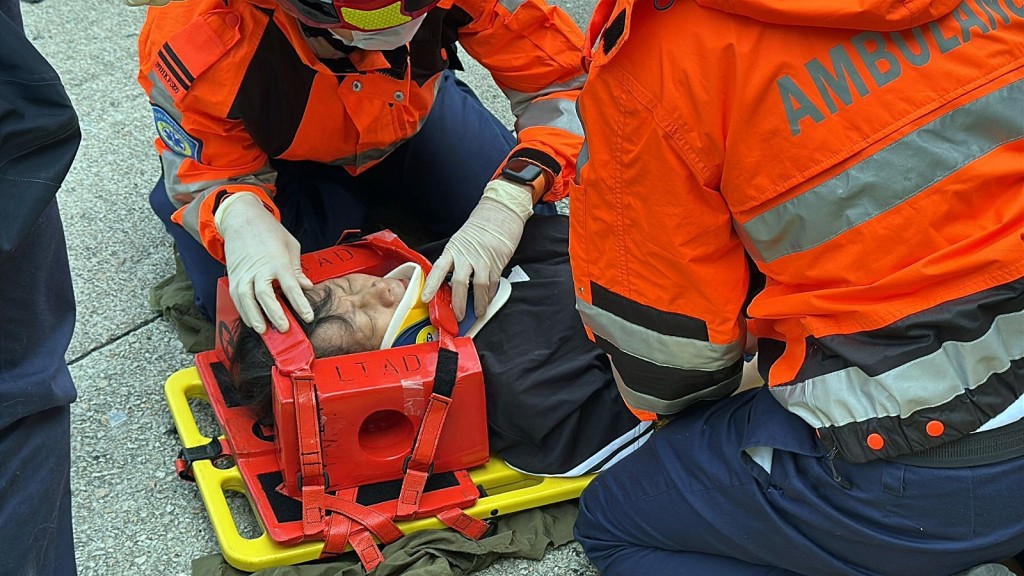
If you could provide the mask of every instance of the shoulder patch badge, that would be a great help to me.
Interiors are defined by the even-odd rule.
[[[201,162],[202,143],[197,139],[190,136],[164,109],[154,105],[153,110],[155,125],[161,139],[169,149],[180,155],[191,158],[197,162]]]

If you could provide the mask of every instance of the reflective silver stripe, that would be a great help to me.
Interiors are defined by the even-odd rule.
[[[525,3],[526,0],[500,0],[500,4],[507,9],[510,13],[515,11],[518,7]]]
[[[382,159],[384,158],[409,139],[408,138],[393,143],[381,148],[362,150],[353,155],[348,156],[325,162],[327,164],[335,166],[351,166],[357,169]]]
[[[581,171],[585,165],[589,162],[589,148],[587,140],[584,139],[580,152],[577,159],[576,168],[576,178],[578,183],[580,177]]]
[[[1020,80],[997,91],[950,112],[909,134],[829,180],[747,222],[741,227],[748,247],[758,261],[769,262],[787,255],[814,248],[908,200],[947,176],[1004,144],[1024,138],[1024,80]]]
[[[732,390],[739,386],[742,376],[742,372],[709,388],[671,400],[666,400],[638,392],[627,387],[623,382],[613,363],[612,367],[613,375],[618,390],[624,401],[632,408],[661,414],[674,414],[697,401],[709,398],[716,398],[723,395],[722,390]]]
[[[213,188],[228,184],[250,184],[266,188],[276,182],[277,173],[269,163],[265,163],[263,167],[255,173],[241,177],[218,180],[206,180],[187,184],[181,181],[178,176],[182,164],[187,158],[167,148],[160,155],[167,192],[173,204],[180,207],[182,203],[174,199],[175,195],[185,193],[195,196],[201,193],[206,189]],[[153,89],[149,95],[151,102],[158,106],[174,119],[180,125],[183,119],[183,114],[177,108],[173,99],[164,87],[156,80],[155,73],[151,72],[150,76],[154,83]]]
[[[782,405],[815,427],[838,426],[884,416],[907,417],[919,410],[943,404],[980,385],[992,375],[1007,370],[1011,361],[1024,357],[1024,310],[997,317],[987,333],[972,342],[946,342],[936,352],[874,377],[868,376],[856,367],[810,379],[799,384],[770,388]]]
[[[617,348],[633,356],[655,364],[687,370],[710,371],[730,367],[741,357],[743,349],[743,339],[724,345],[719,345],[705,341],[661,334],[644,327],[628,322],[617,316],[577,298],[576,306],[585,324]]]
[[[548,126],[562,129],[582,137],[583,133],[582,125],[576,111],[575,101],[561,98],[553,98],[549,99],[532,101],[517,118],[515,125],[516,132],[520,133],[525,129],[536,126]]]
[[[277,173],[268,162],[259,172],[249,175],[227,179],[207,180],[187,184],[178,179],[178,170],[186,158],[171,151],[164,151],[161,155],[161,160],[164,170],[165,187],[174,205],[179,207],[184,204],[173,197],[183,193],[195,196],[202,194],[207,190],[233,184],[246,184],[258,186],[267,189],[276,182]]]
[[[256,173],[241,177],[211,181],[204,181],[190,185],[183,185],[177,177],[177,173],[169,170],[167,161],[173,158],[184,160],[181,156],[171,153],[163,153],[165,185],[173,205],[180,207],[182,203],[174,199],[174,195],[184,192],[193,196],[183,214],[182,226],[199,241],[199,221],[200,207],[204,199],[212,193],[226,185],[251,185],[263,188],[267,194],[271,195],[269,189],[276,181],[277,173],[268,163]]]
[[[200,207],[203,200],[212,193],[214,189],[210,188],[201,193],[194,196],[193,201],[188,204],[182,214],[182,227],[199,242],[202,243],[199,231],[199,223]]]
[[[521,115],[529,104],[534,100],[542,97],[556,93],[581,89],[587,77],[586,73],[564,82],[553,84],[539,91],[530,93],[521,92],[505,87],[501,87],[502,92],[506,95],[511,105],[512,113],[517,117]]]
[[[173,119],[180,123],[182,120],[182,114],[177,108],[173,98],[163,85],[162,81],[155,72],[151,71],[148,75],[153,87],[149,94],[149,98],[152,103],[157,105],[170,115]]]

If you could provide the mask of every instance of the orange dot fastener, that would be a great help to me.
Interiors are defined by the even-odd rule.
[[[884,439],[881,435],[876,433],[871,433],[867,438],[867,444],[871,449],[876,450],[881,450],[884,446],[885,443]]]
[[[926,431],[930,436],[935,437],[941,436],[944,432],[944,427],[943,423],[937,420],[931,420],[926,426]]]

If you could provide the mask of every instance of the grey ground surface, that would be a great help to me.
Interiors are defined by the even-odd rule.
[[[171,242],[148,206],[147,195],[160,171],[151,144],[154,132],[147,100],[136,84],[136,38],[145,10],[125,7],[119,0],[45,0],[37,4],[22,4],[28,36],[60,73],[81,119],[83,142],[75,164],[59,196],[78,304],[78,322],[68,358],[80,395],[72,411],[73,503],[79,573],[84,576],[190,574],[190,559],[219,550],[196,487],[176,478],[172,461],[180,446],[163,396],[163,383],[173,373],[192,364],[168,324],[148,310],[148,288],[173,271]],[[484,576],[515,575],[596,575],[574,543],[549,552],[542,561],[506,560],[480,573]],[[470,69],[463,75],[502,121],[511,122],[508,106],[484,70],[469,61]],[[593,0],[571,0],[559,2],[582,26],[588,20]]]

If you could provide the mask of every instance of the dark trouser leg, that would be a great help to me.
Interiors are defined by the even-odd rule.
[[[1005,559],[1024,546],[1024,501],[1005,496],[1019,492],[1020,477],[1024,477],[1024,458],[970,468],[925,468],[881,461],[855,465],[837,461],[833,464],[850,487],[835,482],[809,427],[774,401],[767,389],[742,394],[685,413],[657,433],[641,449],[598,477],[584,493],[575,532],[590,558],[605,576],[632,574],[705,574],[728,575],[767,574],[899,574],[903,576],[931,576],[954,573],[979,564]],[[754,462],[742,449],[754,446],[775,447],[770,474]]]
[[[19,0],[0,0],[0,13],[4,14],[17,28],[21,29],[23,26]]]
[[[0,574],[29,574],[43,576],[68,576],[76,574],[70,498],[70,406],[77,394],[64,358],[74,329],[75,307],[64,235],[56,202],[52,201],[19,245],[0,260]],[[18,0],[0,0],[0,12],[20,29],[22,24]]]
[[[75,564],[70,505],[69,404],[75,400],[76,392],[64,359],[74,329],[75,311],[65,241],[56,202],[52,202],[17,248],[0,261],[0,574],[30,574],[62,576],[75,574]]]
[[[211,256],[204,247],[183,228],[169,220],[176,209],[167,195],[162,177],[157,183],[150,195],[150,205],[173,239],[185,271],[193,285],[196,306],[211,320],[215,317],[216,307],[217,282],[225,273],[224,265]]]
[[[25,417],[0,431],[0,495],[0,573],[64,576],[76,574],[72,527],[70,489],[70,408],[64,405]]]

